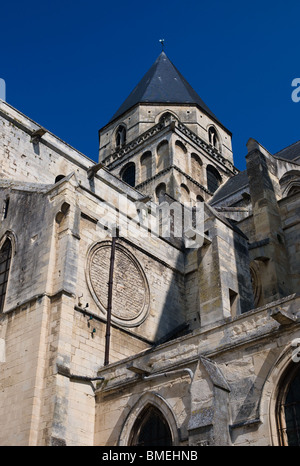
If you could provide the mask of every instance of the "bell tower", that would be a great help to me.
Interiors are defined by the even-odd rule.
[[[208,201],[219,186],[238,172],[233,163],[231,143],[231,134],[219,121],[168,58],[163,50],[155,62],[123,103],[107,125],[99,131],[99,160],[106,168],[125,182],[151,198],[158,203],[162,195],[167,194],[173,199],[194,204],[198,201]]]

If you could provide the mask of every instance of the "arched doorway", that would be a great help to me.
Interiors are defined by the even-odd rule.
[[[129,445],[134,446],[172,446],[172,435],[168,423],[160,411],[155,407],[150,405],[144,408],[136,420],[132,430]]]

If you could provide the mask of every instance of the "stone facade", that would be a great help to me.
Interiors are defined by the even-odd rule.
[[[273,155],[251,138],[248,142],[247,170],[241,174],[233,165],[230,132],[198,103],[154,102],[135,103],[100,130],[99,163],[95,163],[6,103],[0,100],[0,201],[1,205],[0,250],[4,258],[0,265],[8,273],[0,272],[3,302],[0,318],[0,445],[48,445],[109,446],[137,444],[146,417],[157,412],[169,436],[168,445],[276,445],[289,443],[282,406],[290,383],[299,373],[296,354],[300,330],[299,288],[300,282],[299,212],[300,188],[300,145],[290,158],[287,150]],[[202,230],[174,235],[175,222],[171,223],[169,234],[163,234],[168,218],[160,210],[164,206],[189,204],[190,211],[197,205],[200,200],[203,218]],[[119,231],[116,241],[113,281],[111,319],[108,313],[109,276],[113,234],[117,224]],[[11,257],[5,259],[4,243],[9,240]],[[104,365],[107,340],[109,344],[109,363]],[[124,176],[129,163],[135,170]],[[197,237],[196,248],[187,241]],[[111,322],[108,340],[107,319]]]

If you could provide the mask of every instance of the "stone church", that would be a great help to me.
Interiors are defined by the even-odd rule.
[[[99,132],[99,162],[93,161],[5,102],[0,100],[0,393],[0,445],[65,446],[191,446],[218,445],[239,446],[300,445],[300,285],[300,141],[273,154],[251,137],[247,143],[246,170],[241,172],[234,166],[230,132],[217,118],[162,51],[158,58],[111,119]]]

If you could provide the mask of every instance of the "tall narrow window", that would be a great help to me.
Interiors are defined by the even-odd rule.
[[[207,186],[210,192],[213,193],[216,191],[219,186],[221,182],[221,177],[219,173],[213,166],[209,165],[207,167]]]
[[[142,156],[140,160],[141,166],[141,181],[144,181],[152,177],[152,155],[150,151],[146,151]]]
[[[229,290],[229,294],[231,317],[236,317],[238,313],[238,293],[230,289]]]
[[[193,153],[191,155],[191,170],[192,170],[191,174],[193,178],[197,181],[201,183],[202,181],[202,162],[200,158],[197,154]]]
[[[133,187],[135,186],[135,165],[132,161],[131,163],[128,163],[121,172],[121,177],[124,182]]]
[[[126,142],[126,129],[124,126],[120,125],[117,130],[116,133],[116,146],[119,147],[123,146]]]
[[[8,198],[4,201],[3,212],[3,219],[6,219],[8,214],[9,204],[9,198]]]
[[[160,411],[156,407],[150,406],[152,407],[145,408],[137,419],[133,428],[130,444],[132,446],[172,446],[172,438],[170,429],[166,420]]]
[[[209,142],[213,147],[219,151],[220,151],[220,145],[219,140],[216,129],[214,127],[210,127],[208,130],[208,134]]]
[[[180,190],[181,194],[181,203],[189,203],[190,201],[190,192],[188,188],[185,184],[181,184]]]
[[[294,446],[300,446],[300,370],[298,368],[287,385],[282,387],[281,392],[286,394],[279,400],[278,413],[279,435],[281,445]],[[284,385],[286,383],[285,379]]]
[[[11,241],[7,238],[4,243],[0,251],[0,312],[2,312],[4,307],[5,297],[7,286],[9,271],[11,259],[12,252]]]
[[[169,166],[169,145],[168,141],[164,140],[158,144],[157,149],[157,171],[159,171]]]

